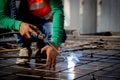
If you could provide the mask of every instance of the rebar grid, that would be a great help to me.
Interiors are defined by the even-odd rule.
[[[67,52],[60,53],[63,55],[67,57],[70,52],[71,54],[71,52],[78,55],[82,53],[82,56],[78,57],[79,61],[80,62],[77,62],[75,66],[69,67],[68,66],[67,60],[62,59],[62,57],[60,56],[58,56],[57,61],[56,70],[50,70],[45,67],[45,63],[37,63],[35,62],[35,58],[30,61],[27,66],[19,66],[15,64],[15,58],[12,58],[8,57],[6,59],[4,55],[1,55],[0,62],[0,79],[3,80],[19,80],[19,78],[26,79],[30,78],[35,80],[39,79],[44,80],[119,80],[120,78],[120,51],[118,50],[101,50],[97,49],[93,50],[89,49],[91,50],[85,50],[79,51],[79,50]],[[14,53],[9,53],[8,56],[12,56],[13,54]],[[42,60],[45,62],[45,59]],[[72,71],[69,69],[73,69]],[[2,58],[3,57],[5,58]]]

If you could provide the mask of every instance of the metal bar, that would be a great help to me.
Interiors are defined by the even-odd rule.
[[[0,66],[0,68],[10,67],[11,66],[16,65],[15,62],[14,64],[6,65]]]
[[[20,67],[15,66],[11,66],[11,67],[20,69],[31,70],[39,71],[52,72],[57,73],[57,71],[49,70],[42,69],[38,69],[34,68],[36,69],[30,68],[21,67],[19,66]]]
[[[15,72],[14,73],[10,73],[10,72],[2,72],[2,73],[5,73],[5,75],[1,76],[0,77],[4,77],[10,75],[22,76],[23,77],[39,78],[39,79],[51,79],[51,80],[66,80],[61,78],[43,77],[43,76],[38,76],[38,75],[28,75],[28,74],[22,74],[17,72],[17,73]],[[0,72],[1,73],[1,72]]]
[[[120,79],[120,76],[111,76],[99,75],[94,74],[94,76],[101,77],[112,78]]]
[[[99,69],[100,70],[96,70],[86,74],[76,78],[75,80],[76,80],[87,75],[89,75],[98,71],[102,70],[106,68],[112,67],[112,66],[120,64],[120,63],[117,63],[112,65]]]
[[[30,77],[43,79],[47,79],[58,80],[66,80],[64,79],[58,78],[46,77],[34,75],[21,74],[15,74],[18,76]]]
[[[3,73],[5,75],[0,76],[1,78],[4,77],[11,75],[13,75],[17,72],[11,72],[13,73],[9,72],[5,72],[1,71],[3,72],[0,71],[1,75]]]
[[[0,36],[3,36],[13,34],[19,34],[19,32],[8,32],[6,33],[1,33]]]

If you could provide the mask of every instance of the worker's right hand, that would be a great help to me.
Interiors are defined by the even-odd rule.
[[[27,39],[31,38],[31,34],[37,35],[37,30],[36,32],[37,28],[37,27],[33,25],[28,23],[22,22],[20,26],[20,31],[19,29],[20,34],[26,38],[29,38]]]

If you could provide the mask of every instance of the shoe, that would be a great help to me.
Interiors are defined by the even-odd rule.
[[[22,48],[19,53],[19,56],[22,57],[22,56],[25,57],[29,57],[27,58],[17,58],[16,63],[18,65],[23,65],[30,61],[30,57],[32,53],[32,50],[31,49],[23,48]]]
[[[46,59],[47,57],[46,53],[40,53],[41,51],[41,49],[38,49],[36,52],[36,56],[35,54],[36,60],[35,59],[36,63],[43,63],[42,59]]]

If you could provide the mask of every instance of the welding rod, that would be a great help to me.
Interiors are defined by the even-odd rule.
[[[50,45],[56,52],[60,53],[60,51],[59,51],[48,41],[47,40],[48,45]],[[60,56],[64,58],[65,61],[67,58],[61,54],[59,54]]]

